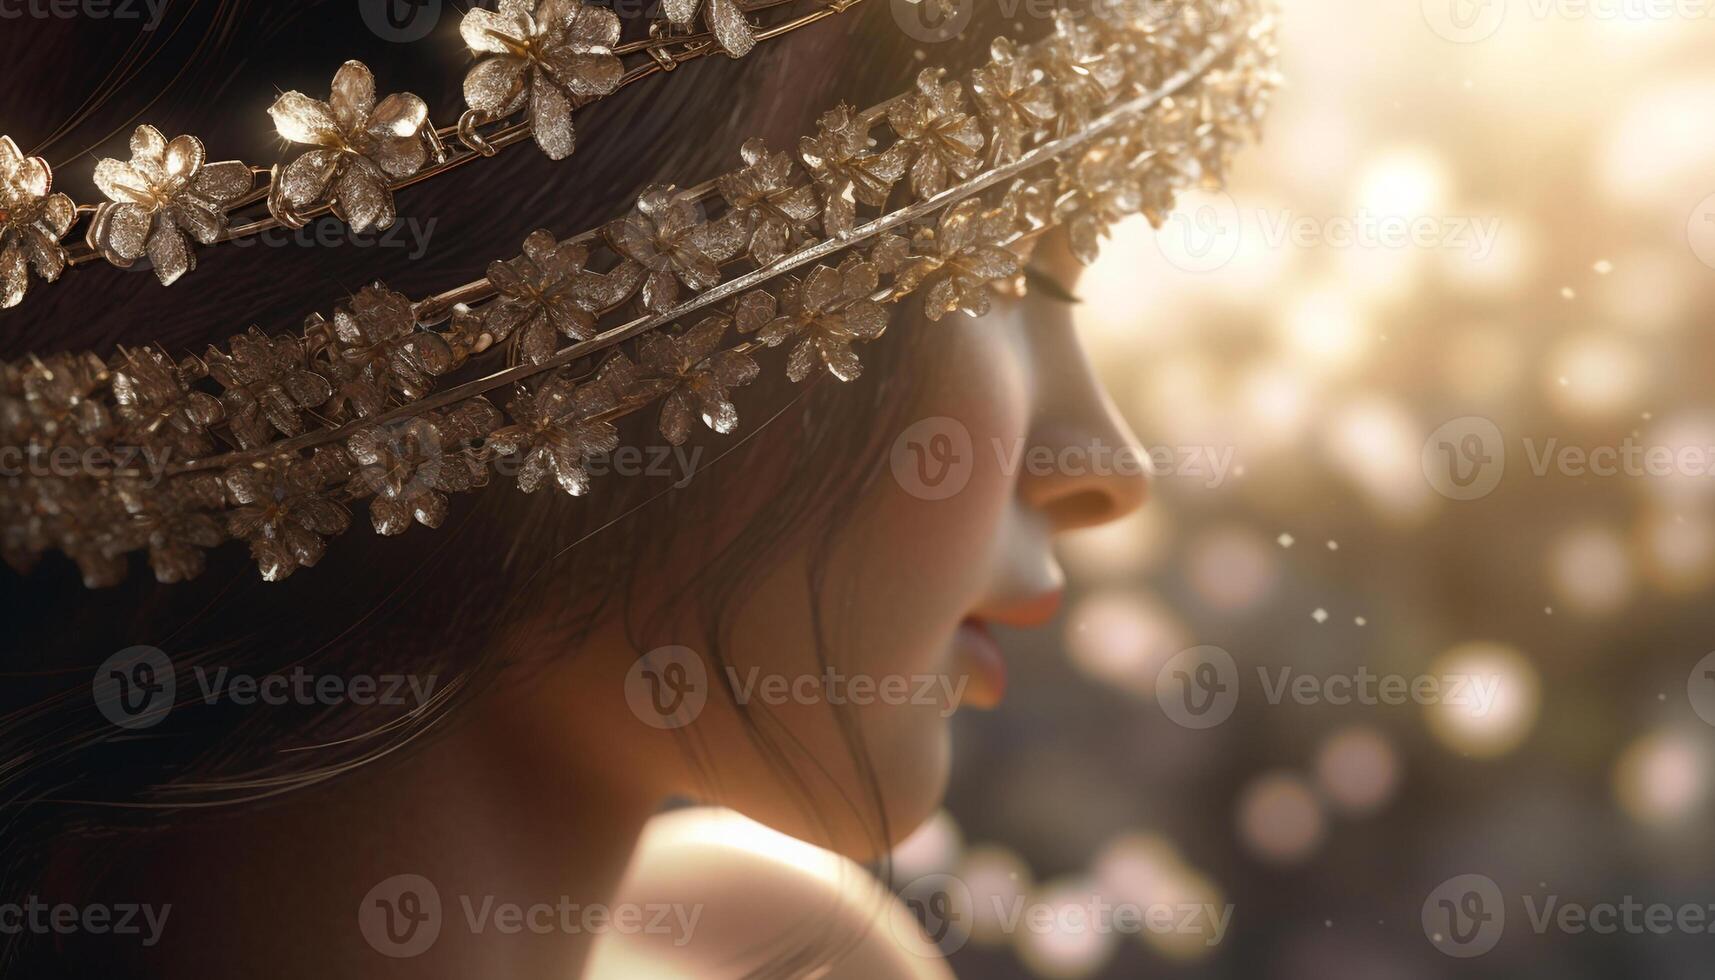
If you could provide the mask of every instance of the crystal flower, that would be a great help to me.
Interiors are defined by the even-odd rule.
[[[739,58],[749,53],[756,41],[753,30],[734,0],[706,0],[706,15],[711,32],[730,57]],[[700,6],[705,6],[705,0],[664,0],[665,12],[672,23],[678,26],[689,25]]]
[[[188,383],[201,375],[200,366],[192,358],[176,365],[164,354],[152,348],[125,351],[113,370],[112,391],[116,415],[127,427],[132,438],[158,452],[173,451],[193,458],[212,452],[215,445],[207,430],[224,418],[224,410],[219,400],[209,394],[191,389]]]
[[[1054,208],[1058,193],[1058,182],[1052,177],[1043,177],[1036,179],[1018,178],[1006,190],[1001,206],[1016,215],[1022,231],[1042,231],[1055,222]],[[1033,248],[1037,239],[1030,239]]]
[[[736,303],[733,319],[739,333],[747,336],[756,333],[773,321],[776,317],[778,304],[776,298],[765,289],[757,289],[741,295]]]
[[[760,266],[771,265],[796,244],[810,235],[809,223],[820,213],[821,205],[813,186],[794,180],[795,165],[792,156],[785,152],[770,153],[762,139],[751,139],[740,151],[747,168],[720,177],[718,184],[723,197],[731,207],[742,213],[748,223],[749,257]]]
[[[606,296],[601,277],[584,269],[589,254],[586,247],[571,243],[559,243],[550,231],[536,230],[523,242],[523,255],[508,261],[491,263],[486,276],[500,294],[496,302],[485,308],[485,326],[497,341],[516,334],[525,361],[536,365],[555,352],[557,334],[576,340],[587,340],[596,333],[596,314],[602,310]]]
[[[1066,226],[1069,246],[1075,257],[1087,266],[1099,256],[1101,241],[1113,224],[1139,211],[1144,205],[1144,192],[1135,170],[1128,165],[1128,144],[1123,138],[1110,138],[1098,142],[1073,160],[1063,162],[1060,169],[1063,192],[1057,205],[1060,217]]]
[[[623,78],[624,66],[611,49],[620,41],[621,23],[612,11],[575,0],[500,0],[498,12],[473,8],[461,21],[461,33],[470,49],[479,55],[492,55],[475,64],[463,80],[464,97],[471,109],[495,119],[513,115],[528,104],[530,128],[536,143],[552,160],[564,159],[576,149],[572,113],[577,106],[615,91]]]
[[[850,105],[842,105],[820,117],[817,137],[803,137],[800,143],[800,155],[817,183],[823,200],[823,228],[830,237],[842,237],[850,233],[855,223],[856,204],[860,202],[873,207],[882,207],[910,163],[912,150],[909,145],[897,142],[880,153],[874,152],[874,142],[862,117]]]
[[[1056,16],[1056,32],[1034,49],[1040,66],[1059,94],[1056,136],[1064,137],[1084,129],[1114,97],[1125,76],[1125,65],[1104,43],[1102,35],[1092,28],[1081,24],[1069,12],[1063,11]]]
[[[920,73],[917,80],[918,94],[893,102],[888,109],[888,120],[900,140],[915,156],[911,169],[910,181],[913,194],[920,200],[932,197],[948,187],[950,174],[966,180],[981,168],[981,154],[985,138],[977,119],[965,113],[962,86],[957,82],[945,82],[946,68],[929,68]]]
[[[787,373],[790,380],[801,383],[821,363],[840,381],[853,381],[861,375],[862,364],[851,346],[853,342],[878,339],[887,327],[887,315],[881,306],[869,297],[878,289],[879,273],[875,265],[853,255],[837,269],[819,265],[802,281],[791,277],[781,289],[781,315],[760,330],[757,338],[772,348],[794,338],[799,341],[788,357]]]
[[[902,268],[911,257],[912,245],[910,240],[902,235],[889,232],[880,235],[868,251],[868,259],[883,275],[890,275]]]
[[[453,352],[440,334],[418,329],[410,300],[378,282],[362,289],[349,302],[335,309],[332,338],[337,349],[331,357],[331,369],[337,383],[328,409],[334,412],[347,405],[361,419],[380,413],[390,393],[407,402],[426,396],[433,378],[453,368]]]
[[[1043,71],[1019,55],[1016,46],[1008,38],[997,38],[991,48],[991,63],[972,71],[972,91],[979,108],[989,125],[992,135],[989,158],[994,165],[1006,165],[1022,156],[1024,142],[1043,133],[1056,114],[1053,96],[1046,83]]]
[[[113,417],[104,397],[111,375],[95,354],[56,354],[44,359],[32,359],[22,375],[24,405],[31,416],[31,427],[46,439],[37,446],[99,446],[113,434]]]
[[[28,287],[28,270],[32,268],[45,281],[55,281],[65,268],[66,255],[59,243],[69,231],[76,217],[76,207],[68,195],[52,193],[52,171],[41,157],[25,157],[10,137],[0,135],[0,308],[10,308],[21,303]]]
[[[330,202],[355,232],[392,226],[397,214],[390,182],[412,176],[425,165],[428,150],[422,135],[428,120],[427,105],[415,95],[396,92],[377,104],[373,74],[362,62],[346,61],[334,76],[329,102],[321,102],[294,91],[283,94],[269,109],[279,134],[288,141],[313,147],[286,166],[281,174],[281,195],[293,209]]]
[[[403,533],[414,522],[430,528],[440,527],[450,507],[446,492],[465,492],[487,483],[487,467],[471,450],[470,443],[489,434],[501,421],[500,413],[483,398],[475,398],[447,414],[432,413],[395,424],[359,431],[347,440],[347,449],[359,466],[350,486],[354,496],[374,495],[370,503],[371,524],[378,534],[389,536]]]
[[[635,209],[625,217],[611,223],[605,233],[614,250],[648,270],[642,288],[643,305],[649,312],[663,312],[679,302],[680,283],[694,291],[706,290],[721,282],[720,266],[738,255],[746,246],[744,230],[738,219],[730,215],[706,223],[695,203],[680,196],[672,185],[654,185],[644,190]]]
[[[62,353],[45,358],[32,358],[21,378],[26,407],[32,418],[32,426],[52,443],[62,444],[75,435],[87,442],[95,442],[109,435],[112,417],[103,397],[111,378],[106,365],[94,355]]]
[[[322,407],[333,394],[329,381],[308,369],[303,342],[291,336],[269,337],[253,326],[246,333],[231,338],[229,354],[210,347],[205,359],[210,374],[225,390],[220,396],[232,433],[243,449],[254,449],[267,444],[276,432],[289,437],[303,433],[302,411]]]
[[[146,254],[160,283],[170,285],[196,266],[196,258],[186,235],[207,246],[218,241],[227,229],[227,208],[250,191],[253,183],[250,167],[239,161],[207,163],[204,147],[194,136],[179,136],[169,142],[156,128],[145,125],[134,130],[130,142],[130,162],[107,158],[98,161],[94,181],[110,202],[100,206],[91,222],[90,241],[108,262],[124,269]]]
[[[677,337],[658,331],[642,336],[638,345],[640,368],[670,383],[660,416],[659,433],[673,446],[682,445],[689,437],[696,417],[717,433],[729,434],[737,429],[739,415],[730,397],[730,389],[752,383],[761,371],[747,352],[717,349],[732,321],[724,316],[712,316]]]
[[[229,496],[240,505],[227,514],[227,531],[234,537],[247,541],[264,580],[272,582],[287,578],[300,567],[313,567],[325,553],[325,538],[347,530],[351,516],[327,491],[334,478],[346,478],[350,472],[337,450],[326,449],[307,459],[283,456],[226,471],[223,478]]]
[[[1134,81],[1143,88],[1154,89],[1185,67],[1187,47],[1181,23],[1173,17],[1163,17],[1157,0],[1127,0],[1121,3],[1113,3],[1098,12],[1098,16],[1123,32],[1125,61],[1132,69]]]
[[[488,443],[502,456],[523,455],[518,472],[519,489],[534,494],[550,476],[559,487],[573,497],[589,493],[590,480],[586,462],[617,450],[620,438],[617,429],[601,415],[618,405],[611,389],[601,380],[578,387],[561,376],[543,381],[533,393],[522,389],[507,408],[513,424],[492,433]]]
[[[898,273],[894,288],[912,291],[924,289],[925,314],[934,322],[950,312],[961,311],[972,317],[985,315],[991,307],[989,284],[1019,275],[1022,266],[1017,254],[998,244],[1010,236],[1018,219],[1015,210],[1007,205],[988,210],[981,200],[973,197],[944,211],[937,228],[920,230],[913,243],[917,253]]]
[[[139,481],[115,480],[117,495],[129,513],[124,533],[134,547],[148,549],[151,567],[158,582],[169,584],[191,580],[201,574],[206,564],[205,550],[219,545],[226,540],[225,530],[214,514],[224,503],[223,485],[219,474],[203,473],[177,477],[163,487],[148,487]]]

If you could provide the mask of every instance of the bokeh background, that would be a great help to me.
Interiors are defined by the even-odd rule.
[[[1242,157],[1229,193],[1188,198],[1162,232],[1129,223],[1082,285],[1081,325],[1111,392],[1145,445],[1177,452],[1146,510],[1124,523],[1067,541],[1070,600],[1053,632],[1007,638],[1014,683],[999,715],[958,717],[959,760],[946,812],[899,850],[896,879],[955,875],[977,906],[951,935],[954,969],[970,977],[1708,977],[1715,934],[1536,930],[1527,910],[1558,904],[1715,904],[1715,842],[1709,801],[1715,751],[1715,683],[1700,673],[1715,641],[1708,587],[1715,572],[1715,367],[1708,328],[1715,292],[1715,6],[1693,2],[1494,0],[1282,0],[1284,88],[1261,146]],[[1495,705],[1270,703],[1256,668],[1326,679],[1358,673],[1493,678]],[[1226,933],[1004,929],[994,899],[1087,907],[1092,895],[1142,906],[1205,901],[1233,907]],[[1203,644],[1230,652],[1242,683],[1231,718],[1203,731],[1176,725],[1157,698],[1157,679],[1169,658]],[[1504,930],[1491,950],[1468,958],[1424,922],[1449,878],[1484,876],[1504,903]],[[1614,475],[1595,475],[1565,448],[1633,453]],[[1191,446],[1231,455],[1224,479],[1188,462]]]

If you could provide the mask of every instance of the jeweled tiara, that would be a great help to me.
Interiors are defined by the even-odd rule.
[[[209,162],[202,141],[186,134],[169,140],[154,126],[138,126],[130,140],[131,160],[101,159],[93,180],[107,202],[84,206],[53,190],[53,173],[43,158],[25,156],[10,137],[0,135],[0,308],[16,307],[28,293],[30,268],[43,280],[57,282],[64,271],[101,259],[125,269],[146,257],[162,285],[171,285],[197,266],[194,243],[209,246],[284,227],[295,229],[330,213],[356,232],[388,228],[398,219],[394,192],[531,139],[553,160],[565,159],[575,151],[574,112],[633,83],[713,53],[742,57],[756,45],[855,7],[861,0],[665,0],[666,20],[653,22],[647,38],[621,44],[621,22],[612,10],[580,0],[499,0],[498,10],[472,9],[460,22],[461,35],[477,60],[463,79],[466,110],[454,125],[435,127],[423,99],[405,92],[376,99],[376,80],[364,63],[348,60],[337,70],[326,102],[289,90],[268,109],[280,137],[300,150],[292,160],[265,169],[237,161]],[[69,249],[60,243],[86,218],[84,244]],[[704,7],[705,32],[692,32],[699,5]]]
[[[1140,211],[1159,227],[1180,189],[1221,185],[1231,152],[1257,131],[1276,80],[1272,14],[1263,0],[1194,0],[1163,9],[1158,0],[1110,3],[1094,18],[1059,17],[1052,34],[1028,46],[996,39],[990,60],[959,83],[938,67],[923,70],[913,91],[861,112],[844,104],[826,113],[795,155],[747,142],[743,168],[688,190],[652,186],[625,217],[565,240],[534,231],[517,257],[490,265],[485,278],[415,302],[377,282],[295,335],[268,335],[253,326],[221,349],[178,360],[155,348],[124,349],[107,361],[89,353],[34,357],[0,368],[0,443],[24,447],[31,463],[65,452],[84,464],[73,474],[34,464],[11,476],[0,510],[5,558],[24,569],[50,548],[74,558],[91,588],[120,581],[130,552],[145,550],[158,580],[176,582],[200,573],[206,549],[233,538],[247,541],[265,579],[279,580],[322,559],[326,539],[350,527],[350,506],[367,500],[371,527],[384,536],[443,522],[450,493],[485,486],[496,461],[509,460],[525,493],[552,484],[576,497],[589,490],[591,462],[618,449],[616,419],[660,402],[659,434],[673,446],[685,442],[697,421],[724,435],[739,424],[731,392],[759,376],[758,351],[786,346],[786,375],[799,382],[820,371],[851,381],[863,370],[854,346],[884,334],[888,305],[921,294],[928,318],[986,312],[994,290],[1019,291],[1031,243],[1050,228],[1065,227],[1075,255],[1088,263],[1110,224]],[[504,412],[485,396],[506,390]]]

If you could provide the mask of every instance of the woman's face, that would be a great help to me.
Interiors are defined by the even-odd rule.
[[[988,632],[990,626],[1027,628],[1044,624],[1057,608],[1063,577],[1049,547],[1055,533],[1115,519],[1142,505],[1146,478],[1114,460],[1137,460],[1133,438],[1094,379],[1075,334],[1070,305],[1035,294],[1025,299],[997,299],[993,312],[979,320],[957,315],[911,327],[931,331],[918,403],[886,440],[892,444],[886,468],[824,562],[815,562],[810,546],[788,553],[741,596],[721,666],[706,651],[665,648],[624,664],[625,710],[578,710],[584,730],[572,743],[613,745],[613,778],[651,781],[669,791],[722,803],[775,828],[862,859],[886,849],[933,812],[942,798],[949,761],[949,720],[954,711],[994,707],[1004,692],[1005,666]],[[1056,241],[1039,248],[1036,265],[1070,287],[1078,269]],[[826,569],[818,591],[827,662],[818,661],[811,570]],[[585,676],[561,688],[584,701],[610,683]],[[884,804],[888,840],[878,839],[877,791]],[[610,722],[621,727],[618,738],[599,729]]]

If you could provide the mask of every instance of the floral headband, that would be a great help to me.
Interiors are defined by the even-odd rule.
[[[885,333],[890,305],[920,294],[928,319],[986,313],[994,290],[1020,292],[1030,245],[1047,230],[1064,227],[1075,255],[1091,262],[1109,225],[1139,212],[1159,226],[1183,188],[1221,185],[1230,155],[1258,130],[1276,79],[1272,15],[1263,0],[1189,0],[1164,13],[1157,0],[1115,0],[1090,18],[1059,17],[1054,33],[1028,46],[996,39],[988,62],[960,82],[938,67],[921,72],[914,90],[862,112],[844,104],[828,112],[794,155],[751,141],[741,149],[745,167],[693,188],[650,187],[627,216],[565,240],[536,230],[517,257],[489,265],[485,278],[415,302],[377,282],[295,335],[268,335],[253,326],[222,348],[176,361],[156,348],[124,349],[108,361],[85,352],[0,364],[0,444],[26,447],[34,460],[62,451],[109,467],[66,474],[44,465],[11,477],[0,505],[0,551],[21,570],[52,548],[76,560],[90,588],[121,581],[129,552],[146,551],[157,580],[176,583],[201,573],[205,550],[235,538],[247,542],[265,580],[279,580],[322,559],[328,538],[349,530],[352,507],[366,503],[372,529],[385,536],[442,523],[450,494],[483,487],[503,459],[527,494],[551,484],[576,497],[589,491],[591,464],[619,448],[618,418],[658,405],[661,438],[682,445],[698,423],[726,435],[739,426],[731,391],[758,378],[762,349],[786,347],[786,376],[795,383],[822,371],[847,382],[862,373],[856,347]]]
[[[53,192],[53,173],[42,158],[25,156],[8,136],[0,136],[0,309],[20,305],[29,289],[31,268],[44,281],[57,282],[64,271],[101,259],[124,269],[147,257],[161,285],[171,285],[197,266],[193,241],[207,247],[283,227],[295,229],[329,213],[358,233],[391,227],[397,218],[395,191],[486,157],[529,138],[552,160],[568,158],[575,150],[574,111],[645,78],[715,52],[741,58],[756,45],[855,7],[861,0],[666,0],[666,20],[654,22],[646,39],[621,44],[621,22],[613,11],[582,0],[499,0],[498,10],[472,9],[460,22],[461,35],[477,60],[462,82],[467,109],[453,126],[435,127],[421,97],[397,92],[377,102],[375,77],[363,63],[349,60],[336,72],[326,102],[289,90],[268,111],[280,137],[301,150],[293,160],[264,169],[238,161],[208,162],[202,141],[186,134],[169,140],[153,126],[139,126],[130,140],[131,160],[100,159],[93,181],[108,202],[77,206],[67,194]],[[60,243],[86,217],[85,243],[69,250]],[[707,32],[693,31],[698,8],[703,6]]]

